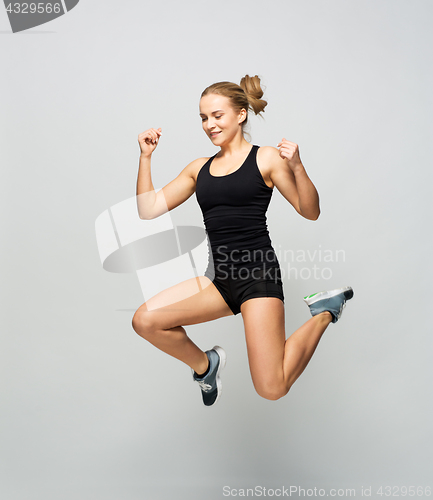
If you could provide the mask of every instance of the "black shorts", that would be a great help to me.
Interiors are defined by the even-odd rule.
[[[230,269],[225,267],[217,272],[212,273],[207,270],[204,275],[210,279],[218,290],[232,311],[235,316],[241,312],[240,305],[244,302],[249,299],[261,297],[275,297],[279,298],[284,302],[284,297],[280,267],[271,267],[259,266],[249,269],[243,267]]]

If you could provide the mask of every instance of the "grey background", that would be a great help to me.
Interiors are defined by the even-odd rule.
[[[355,488],[359,498],[363,487],[372,486],[372,499],[379,486],[433,486],[432,475],[431,261],[432,111],[431,19],[433,8],[431,1],[392,1],[148,2],[82,1],[70,13],[33,30],[12,35],[5,10],[0,8],[1,80],[1,185],[2,234],[1,257],[1,377],[0,496],[6,499],[223,499],[223,487],[238,488],[297,486],[304,488]],[[150,127],[163,127],[163,136],[153,158],[154,187],[167,185],[192,159],[217,153],[202,130],[197,108],[201,90],[217,80],[239,81],[245,73],[261,75],[268,101],[264,119],[250,118],[253,144],[276,146],[283,136],[299,144],[301,157],[320,194],[322,214],[316,222],[303,220],[275,189],[267,217],[274,248],[344,250],[345,261],[330,263],[331,279],[285,279],[287,335],[310,317],[302,295],[351,284],[356,292],[338,324],[329,326],[306,370],[286,397],[273,403],[255,394],[248,369],[241,314],[186,328],[202,349],[222,344],[228,354],[223,397],[213,409],[204,408],[188,367],[156,350],[133,332],[130,318],[143,300],[136,275],[107,274],[100,265],[94,230],[95,218],[110,206],[134,195],[138,163],[138,134]],[[194,196],[172,213],[186,224],[202,224],[202,215]]]

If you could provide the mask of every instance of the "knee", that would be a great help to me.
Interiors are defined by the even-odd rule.
[[[258,395],[265,399],[274,401],[279,399],[285,396],[289,391],[290,387],[283,384],[263,384],[255,386],[256,391]]]
[[[146,308],[140,307],[135,313],[132,319],[132,327],[137,334],[145,338],[151,335],[156,329],[156,325],[153,319],[153,315],[148,312]]]

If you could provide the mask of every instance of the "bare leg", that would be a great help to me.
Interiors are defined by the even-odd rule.
[[[291,386],[301,374],[304,370],[309,362],[324,332],[332,320],[332,315],[326,311],[311,318],[288,338],[285,343],[284,368],[284,378],[288,388]]]
[[[248,300],[241,305],[241,310],[244,322],[249,362],[253,383],[258,394],[267,399],[278,399],[286,394],[308,364],[324,332],[332,319],[330,312],[325,312],[312,317],[286,340],[285,338],[284,305],[280,299],[271,297],[262,297]]]
[[[202,276],[198,278],[191,278],[157,294],[144,303],[136,312],[132,320],[133,329],[140,335],[162,351],[185,363],[198,373],[202,373],[207,369],[208,359],[206,355],[187,335],[185,329],[180,325],[190,325],[210,321],[225,316],[233,315],[233,313],[209,278]]]

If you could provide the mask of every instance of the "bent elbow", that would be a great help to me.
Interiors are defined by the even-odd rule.
[[[320,214],[320,210],[317,214],[317,215],[312,216],[308,216],[301,213],[301,214],[305,219],[314,221],[318,219]]]
[[[153,217],[149,215],[146,216],[144,215],[139,214],[139,218],[142,220],[149,220],[153,219]]]

